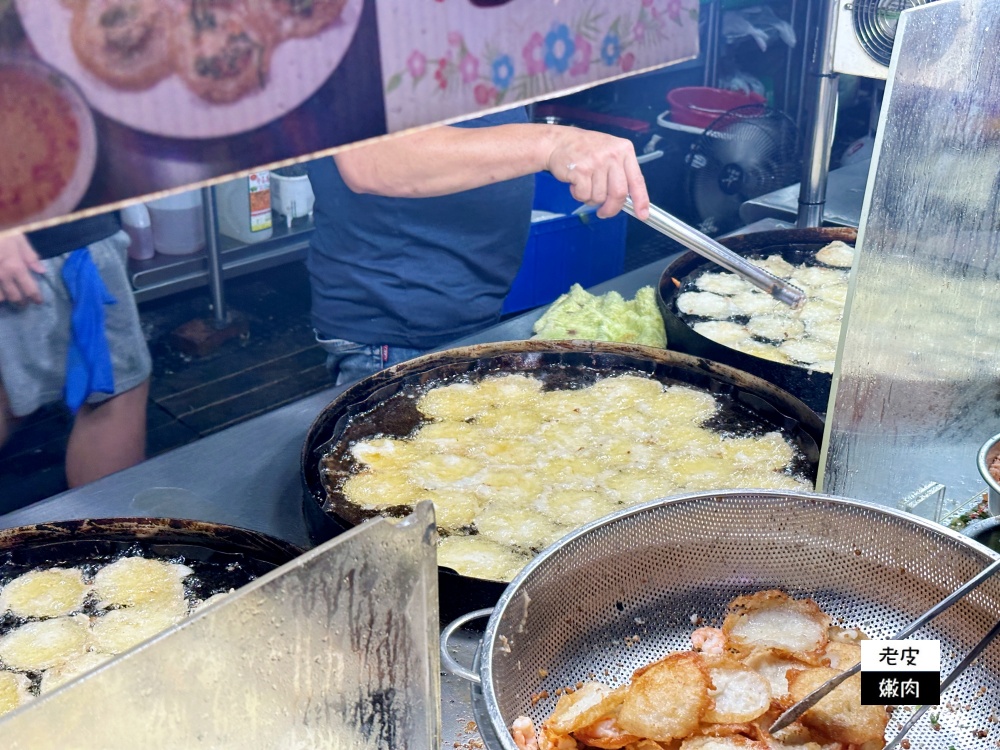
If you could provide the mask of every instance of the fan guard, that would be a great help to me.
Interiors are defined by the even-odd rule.
[[[761,105],[748,105],[730,110],[713,122],[692,146],[685,160],[688,167],[686,174],[687,191],[696,222],[703,233],[715,236],[740,226],[739,207],[746,201],[798,182],[801,176],[798,130],[793,120],[785,114]]]
[[[885,66],[889,65],[894,40],[900,13],[907,9],[927,4],[928,0],[853,0],[851,7],[854,30],[860,45],[874,60]]]

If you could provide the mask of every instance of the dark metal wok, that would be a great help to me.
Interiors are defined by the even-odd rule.
[[[783,390],[759,378],[718,363],[660,349],[632,345],[582,341],[515,341],[454,349],[417,358],[373,375],[345,390],[321,412],[310,427],[302,451],[305,514],[312,538],[318,543],[373,516],[348,503],[339,490],[336,480],[349,474],[354,464],[348,448],[353,442],[376,435],[401,437],[409,434],[422,420],[413,397],[432,385],[459,379],[478,379],[492,374],[529,372],[543,380],[548,390],[584,386],[608,375],[627,372],[645,373],[661,381],[698,387],[713,393],[724,403],[720,427],[744,430],[752,425],[783,430],[804,457],[800,473],[815,479],[823,428],[822,421],[813,410]],[[442,616],[453,616],[496,603],[506,584],[461,576],[449,569],[441,569],[440,584]],[[402,516],[408,509],[404,506],[382,512]]]
[[[113,518],[46,523],[0,530],[0,586],[30,571],[55,567],[80,568],[88,578],[102,567],[122,557],[138,555],[183,563],[194,571],[184,582],[187,595],[201,600],[242,586],[301,555],[302,550],[285,542],[253,531],[212,523],[189,520],[153,518]],[[20,626],[24,621],[11,612],[0,611],[0,637]],[[84,601],[82,612],[91,615],[98,614],[96,601]],[[35,690],[41,674],[32,675]]]
[[[213,593],[239,587],[302,554],[302,550],[285,542],[254,531],[218,524],[191,520],[152,518],[113,518],[57,522],[10,528],[0,530],[0,585],[33,568],[59,566],[97,567],[126,554],[134,554],[182,561],[195,570],[195,576],[189,579],[189,587],[202,599]],[[0,634],[4,629],[4,614],[0,611]]]
[[[696,253],[688,252],[673,261],[661,275],[658,290],[658,301],[664,320],[669,348],[717,361],[759,376],[796,396],[819,413],[826,413],[832,381],[832,374],[763,359],[720,344],[695,332],[677,310],[676,298],[684,289],[687,280],[712,264]],[[735,236],[720,242],[740,255],[750,257],[766,257],[776,253],[792,264],[812,263],[817,250],[837,239],[853,246],[857,237],[856,229],[835,227],[769,231]],[[674,278],[681,283],[680,289],[674,284]]]

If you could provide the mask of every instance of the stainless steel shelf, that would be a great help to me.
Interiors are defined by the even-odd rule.
[[[310,220],[303,218],[295,220],[289,229],[282,217],[275,217],[272,237],[259,243],[247,244],[223,235],[219,236],[224,280],[304,258],[314,226]],[[129,261],[129,274],[136,301],[140,303],[209,284],[208,259],[203,251],[194,254],[181,256],[157,255],[149,261]]]

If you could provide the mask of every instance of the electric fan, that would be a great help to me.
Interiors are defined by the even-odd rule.
[[[855,34],[861,46],[874,60],[883,65],[889,64],[900,13],[906,9],[926,4],[929,0],[854,0],[851,6],[852,20]]]
[[[686,181],[691,210],[701,231],[715,237],[740,226],[739,208],[746,201],[798,182],[800,178],[801,166],[798,132],[794,121],[785,114],[761,105],[749,105],[730,110],[715,120],[695,142],[686,158]]]

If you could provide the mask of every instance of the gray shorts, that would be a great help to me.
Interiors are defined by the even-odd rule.
[[[42,261],[46,268],[45,276],[37,277],[43,298],[43,304],[28,303],[22,307],[0,302],[0,380],[15,416],[26,416],[44,405],[62,400],[70,335],[72,303],[61,277],[61,270],[67,255]],[[135,388],[150,377],[151,359],[141,328],[138,313],[126,269],[126,253],[130,237],[123,232],[119,233],[91,245],[89,249],[104,282],[118,303],[104,306],[105,324],[114,373],[115,395]],[[87,399],[87,403],[96,404],[108,399],[114,394],[94,393]]]

